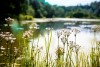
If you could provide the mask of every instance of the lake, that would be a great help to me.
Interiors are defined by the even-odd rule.
[[[92,46],[94,43],[94,41],[100,41],[100,31],[96,32],[94,32],[94,28],[98,27],[99,29],[100,25],[92,24],[89,23],[89,25],[87,21],[86,24],[76,24],[67,22],[61,23],[63,22],[57,22],[59,23],[54,22],[56,23],[48,23],[38,24],[39,29],[36,30],[42,31],[41,32],[39,38],[40,39],[36,38],[34,42],[35,46],[37,46],[37,42],[39,47],[43,47],[44,49],[42,51],[44,55],[45,53],[45,38],[46,38],[48,42],[48,31],[46,28],[48,28],[51,30],[49,32],[52,33],[52,37],[51,41],[50,50],[49,49],[50,53],[51,55],[52,53],[52,57],[55,57],[56,56],[56,52],[58,44],[58,41],[57,32],[59,32],[63,30],[70,30],[70,34],[71,33],[69,37],[68,38],[68,42],[72,41],[75,42],[75,37],[73,32],[72,31],[73,29],[77,29],[81,32],[77,33],[76,40],[76,45],[77,43],[80,47],[81,45],[80,50],[80,51],[86,53],[84,54],[89,54],[91,51]],[[61,48],[62,47],[63,49],[63,44],[60,38],[59,43]],[[30,43],[31,45],[31,42]]]

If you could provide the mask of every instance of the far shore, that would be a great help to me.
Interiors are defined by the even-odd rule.
[[[89,19],[77,18],[34,18],[34,20],[25,20],[20,23],[24,24],[36,22],[37,23],[41,23],[54,22],[64,22],[62,21],[67,22],[100,22],[100,19]]]

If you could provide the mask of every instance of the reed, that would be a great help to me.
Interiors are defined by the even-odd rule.
[[[96,31],[94,31],[94,40],[92,44],[90,45],[92,45],[91,52],[87,55],[83,52],[80,51],[81,48],[82,47],[77,44],[77,39],[76,39],[79,32],[79,30],[77,29],[70,30],[68,29],[64,29],[60,31],[58,31],[56,35],[57,35],[58,40],[57,47],[55,54],[56,54],[56,59],[53,59],[52,61],[53,56],[50,54],[50,50],[52,41],[52,30],[53,29],[49,28],[45,30],[47,30],[47,36],[44,36],[44,40],[43,38],[45,44],[43,45],[46,47],[40,47],[38,46],[42,44],[39,43],[40,39],[40,36],[37,37],[37,42],[35,45],[34,40],[35,40],[34,36],[36,36],[32,33],[34,32],[33,29],[30,29],[24,32],[23,31],[22,41],[18,41],[20,42],[18,43],[20,47],[18,49],[15,47],[14,46],[15,54],[13,54],[12,49],[13,49],[13,45],[16,40],[17,39],[13,36],[14,35],[8,32],[4,32],[0,31],[0,43],[7,43],[5,44],[6,46],[6,53],[2,55],[4,56],[4,55],[6,56],[6,60],[8,61],[5,62],[7,67],[8,64],[10,67],[14,67],[14,65],[11,65],[15,63],[19,64],[19,67],[100,67],[100,41],[97,41],[96,36],[95,38],[96,34]],[[74,35],[75,41],[69,41],[69,38],[72,33],[72,32],[76,33]],[[44,49],[46,50],[43,53],[45,53],[43,57],[42,50]],[[0,52],[1,52],[3,47],[1,45],[0,48]],[[14,58],[15,56],[13,55],[16,55],[16,57],[18,53],[19,54],[18,57],[16,58]],[[61,44],[58,42],[61,42],[63,47],[60,47]],[[32,44],[32,46],[29,44],[31,40]],[[20,58],[20,59],[18,62],[18,58]],[[96,30],[95,28],[94,30]],[[14,61],[12,60],[14,59]]]

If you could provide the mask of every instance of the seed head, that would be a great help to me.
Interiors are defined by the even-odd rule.
[[[1,37],[7,41],[11,41],[9,42],[14,43],[16,39],[12,33],[8,32],[2,32],[0,33],[0,37]]]
[[[64,49],[60,47],[59,46],[56,52],[57,55],[63,55],[64,53]]]
[[[81,46],[77,45],[75,45],[75,52],[78,52]]]
[[[74,28],[73,30],[72,28],[72,32],[74,32],[75,37],[80,31],[78,29]]]
[[[22,38],[26,39],[30,39],[33,35],[33,31],[31,30],[27,30],[29,31],[26,31],[23,33],[23,37]]]
[[[100,26],[96,26],[98,25],[95,26],[91,29],[95,32],[99,32],[100,30]]]
[[[63,29],[62,32],[63,36],[67,37],[68,38],[69,37],[71,33],[69,29]]]
[[[61,39],[62,43],[65,44],[66,43],[68,39],[67,38],[63,36]]]
[[[61,31],[57,31],[57,36],[59,39],[62,34],[62,32]]]

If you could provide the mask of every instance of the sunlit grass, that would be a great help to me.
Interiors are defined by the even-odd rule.
[[[82,47],[77,44],[77,35],[79,33],[79,30],[78,29],[69,30],[69,29],[63,29],[63,30],[57,32],[56,36],[57,36],[58,39],[58,43],[57,43],[58,45],[57,45],[57,48],[55,54],[56,54],[56,57],[55,57],[56,59],[52,59],[53,58],[53,55],[51,55],[51,53],[50,53],[50,48],[53,48],[51,47],[53,45],[51,44],[52,43],[52,36],[54,35],[52,34],[52,29],[51,28],[48,28],[46,30],[47,31],[47,36],[43,36],[44,45],[43,43],[44,47],[39,47],[39,45],[42,45],[39,42],[40,41],[40,36],[37,37],[37,43],[34,43],[35,38],[34,38],[35,34],[34,33],[35,32],[35,29],[39,29],[40,28],[34,27],[33,28],[31,27],[31,28],[29,28],[29,30],[21,32],[24,34],[20,38],[22,38],[19,40],[15,38],[13,34],[10,34],[10,32],[2,32],[2,31],[0,31],[0,42],[1,44],[4,44],[3,46],[0,46],[0,52],[2,52],[3,50],[3,48],[7,50],[5,51],[6,53],[0,53],[0,55],[2,58],[5,58],[7,61],[6,62],[4,61],[2,63],[5,63],[6,66],[9,65],[11,66],[14,67],[14,63],[16,63],[19,67],[100,67],[100,41],[97,41],[95,36],[96,36],[96,32],[98,31],[94,27],[93,30],[96,30],[96,31],[94,31],[94,40],[93,43],[91,44],[92,46],[91,50],[89,54],[86,54],[84,52],[80,51],[81,48]],[[74,35],[73,38],[75,38],[75,42],[74,41],[70,41],[68,40],[71,33],[74,32]],[[18,40],[18,43],[17,44],[19,45],[19,47],[12,47],[12,45],[14,45],[16,42],[15,40]],[[63,47],[60,47],[60,43],[59,42],[61,42],[63,44]],[[16,49],[15,52],[12,51],[12,49]],[[32,42],[32,45],[30,45],[30,42]],[[4,45],[6,45],[6,48],[4,48]],[[97,28],[98,30],[100,30]],[[12,54],[12,56],[10,54]],[[44,52],[41,51],[44,51]],[[11,37],[11,36],[13,36]],[[12,44],[12,43],[14,43]],[[9,50],[9,49],[11,49]],[[43,53],[45,53],[43,54]],[[5,54],[7,54],[5,55]],[[19,55],[17,56],[17,55]],[[5,57],[5,56],[7,56]],[[4,56],[4,57],[3,57]],[[1,65],[1,64],[0,65]]]

